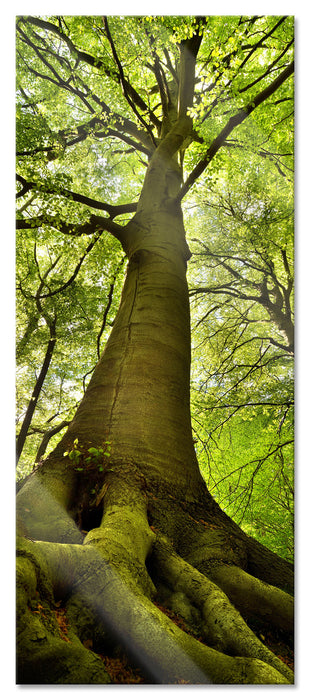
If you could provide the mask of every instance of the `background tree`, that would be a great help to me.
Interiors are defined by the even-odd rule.
[[[268,163],[253,155],[250,168],[244,161],[241,171],[233,164],[223,171],[218,171],[216,184],[209,183],[198,204],[192,197],[191,217],[194,221],[192,272],[193,287],[190,292],[194,318],[193,343],[197,348],[193,363],[193,419],[197,432],[200,467],[212,492],[228,513],[259,539],[284,556],[292,557],[294,520],[293,427],[294,393],[293,362],[294,333],[293,308],[293,211],[291,179],[278,172],[271,158]],[[290,130],[288,130],[286,149],[287,168],[289,173]],[[208,245],[204,240],[206,227],[209,232]],[[201,230],[199,241],[196,233]]]
[[[56,446],[29,476],[18,494],[18,678],[21,683],[110,683],[110,662],[124,650],[146,682],[177,683],[291,683],[292,671],[252,630],[254,619],[266,620],[289,635],[293,629],[292,566],[243,532],[215,503],[200,473],[192,434],[190,412],[190,324],[186,266],[191,254],[185,235],[181,202],[194,189],[205,170],[210,173],[221,154],[231,153],[231,135],[247,150],[254,140],[242,126],[247,121],[254,129],[282,123],[291,95],[293,20],[289,17],[73,17],[22,17],[17,20],[18,92],[18,241],[21,263],[18,281],[21,307],[20,356],[31,358],[25,377],[18,448],[21,454],[26,434],[43,431],[44,443],[70,422]],[[119,283],[125,253],[129,262],[117,314],[113,320],[114,289]],[[278,147],[273,157],[281,171],[286,157]],[[30,386],[35,410],[25,405]],[[108,318],[113,328],[104,346]],[[85,395],[78,400],[84,378]],[[100,354],[87,388],[85,384]]]

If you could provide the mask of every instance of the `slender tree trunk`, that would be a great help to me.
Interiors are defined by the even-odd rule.
[[[53,353],[57,338],[55,337],[56,325],[56,321],[54,321],[49,325],[50,337],[47,347],[43,363],[30,400],[16,443],[16,461],[18,462],[22,453],[29,429],[37,404],[41,391],[46,376],[52,359]]]

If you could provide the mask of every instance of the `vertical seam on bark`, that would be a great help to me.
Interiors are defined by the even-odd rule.
[[[136,279],[131,308],[129,314],[127,326],[127,337],[122,360],[120,366],[118,377],[116,383],[113,401],[110,413],[109,425],[109,429],[111,429],[113,417],[114,412],[116,403],[118,398],[121,379],[122,377],[124,364],[126,360],[128,346],[129,346],[131,338],[131,319],[133,312],[137,293],[139,278],[139,265],[138,263],[136,274]]]

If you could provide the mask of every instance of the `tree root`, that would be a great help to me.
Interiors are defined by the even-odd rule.
[[[289,668],[270,651],[264,645],[249,628],[246,623],[225,594],[218,586],[177,555],[170,543],[164,537],[158,537],[154,554],[160,576],[175,591],[182,591],[189,601],[200,608],[203,621],[202,630],[206,642],[214,648],[229,654],[260,659],[282,673],[289,681],[293,683],[293,675]]]
[[[289,594],[259,580],[236,566],[220,566],[213,569],[210,574],[210,578],[225,592],[233,604],[245,615],[254,615],[264,621],[265,620],[286,631],[293,632],[294,622],[294,599]]]
[[[207,646],[185,632],[170,620],[144,593],[130,571],[121,575],[104,559],[97,530],[96,537],[86,546],[40,542],[28,542],[22,561],[24,576],[22,613],[20,617],[19,636],[20,661],[19,682],[52,682],[53,667],[62,683],[107,683],[109,680],[101,661],[100,674],[98,665],[100,657],[82,645],[76,636],[79,632],[79,623],[72,624],[69,643],[61,640],[57,631],[50,628],[48,620],[41,616],[39,628],[34,641],[33,631],[38,622],[28,610],[29,599],[33,599],[34,589],[38,584],[39,571],[47,577],[56,594],[67,598],[67,606],[71,596],[78,597],[115,642],[121,645],[131,660],[141,668],[148,682],[154,683],[231,684],[284,684],[292,681],[280,661],[278,670],[270,652],[267,663],[257,658],[230,656]],[[199,600],[204,598],[203,605],[206,625],[210,617],[207,613],[209,596],[213,605],[215,585],[209,583],[198,571],[192,583]],[[164,555],[165,567],[185,567],[186,573],[188,565],[170,551],[169,556]],[[83,679],[76,680],[73,670],[73,661],[75,667],[83,667]],[[49,666],[48,681],[42,681],[41,669],[41,658],[43,667]],[[60,651],[60,646],[70,644],[70,651]],[[189,587],[185,575],[183,583],[187,591]],[[106,531],[102,527],[102,535],[106,542]],[[62,658],[62,667],[58,668],[58,658]],[[32,568],[31,577],[28,571],[30,564]],[[22,634],[26,624],[27,634]],[[44,593],[42,601],[49,597]],[[71,617],[75,615],[71,605]],[[36,679],[28,680],[36,673]],[[202,593],[203,585],[207,589]]]
[[[82,534],[67,513],[69,501],[66,495],[66,503],[49,496],[44,510],[45,487],[36,478],[21,496],[19,510],[23,526],[26,520],[28,537],[36,536],[38,541],[20,540],[18,546],[18,683],[106,684],[111,681],[102,659],[109,649],[120,647],[135,666],[139,667],[147,683],[236,684],[293,684],[293,674],[252,632],[233,604],[238,607],[238,584],[240,580],[240,597],[247,596],[246,611],[253,610],[255,595],[260,595],[256,611],[263,605],[266,617],[270,613],[278,623],[289,625],[291,605],[289,597],[247,575],[235,565],[230,567],[206,565],[207,575],[176,552],[171,541],[161,534],[156,535],[148,520],[148,502],[137,470],[129,469],[121,474],[110,468],[105,481],[101,525],[91,529],[81,543]],[[205,554],[208,535],[212,546],[208,552],[226,551],[220,529],[203,531],[203,548],[199,540],[203,521],[189,520],[188,542],[199,545],[193,548],[194,556]],[[200,631],[195,637],[190,623],[187,630],[175,623],[156,604],[161,584],[168,587],[172,608],[183,607],[184,618]],[[61,601],[66,610],[68,634],[62,634],[55,616],[55,601]],[[161,507],[163,531],[171,520],[182,533],[182,511],[179,519]],[[42,502],[36,504],[34,495],[42,492]],[[28,506],[32,504],[34,509],[32,514]],[[269,591],[271,603],[267,606]],[[199,565],[203,566],[201,555]]]
[[[40,550],[31,543],[20,541],[17,563],[17,684],[106,684],[111,682],[110,678],[98,656],[85,648],[76,634],[70,629],[66,635],[62,633],[57,622],[56,609],[53,597],[50,574]]]
[[[57,464],[55,464],[55,476],[47,478],[34,472],[17,495],[16,513],[17,517],[17,532],[22,536],[46,541],[83,543],[83,536],[67,512],[70,501],[71,485],[70,473],[65,475],[57,474]],[[66,484],[65,477],[70,482]]]

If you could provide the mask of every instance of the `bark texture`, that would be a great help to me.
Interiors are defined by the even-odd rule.
[[[57,447],[29,478],[18,495],[18,681],[23,684],[104,684],[112,681],[103,659],[125,651],[130,662],[140,668],[145,683],[238,684],[291,684],[294,678],[290,668],[262,643],[247,624],[247,617],[261,618],[289,633],[293,626],[292,567],[245,535],[220,509],[208,492],[199,471],[191,431],[189,386],[190,368],[190,324],[185,262],[190,255],[186,241],[181,209],[175,200],[181,186],[181,170],[176,156],[191,131],[191,120],[181,117],[169,131],[150,160],[136,214],[120,236],[129,264],[118,314],[109,339],[73,421]],[[70,460],[69,451],[79,458]],[[59,609],[64,612],[60,625]]]
[[[291,634],[293,623],[292,597],[278,588],[292,589],[292,571],[289,565],[246,536],[219,508],[208,492],[198,468],[191,432],[189,401],[190,331],[186,268],[187,253],[181,211],[171,211],[167,193],[155,208],[146,185],[137,212],[126,232],[128,267],[120,308],[112,333],[75,417],[56,449],[27,481],[18,495],[18,530],[22,536],[18,551],[18,683],[102,684],[111,682],[102,657],[124,650],[132,665],[138,666],[146,683],[236,684],[285,684],[294,682],[291,670],[258,639],[245,620],[252,615]],[[59,627],[57,613],[60,604],[65,611],[66,627]],[[65,454],[76,445],[80,453],[76,464]],[[172,160],[164,183],[179,175]],[[106,452],[90,460],[88,449],[105,448]],[[150,165],[150,187],[155,187],[156,177]],[[161,607],[177,618],[168,617]]]

